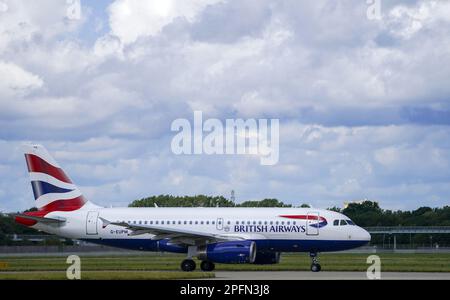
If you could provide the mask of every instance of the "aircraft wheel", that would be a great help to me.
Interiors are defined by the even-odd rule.
[[[196,267],[196,264],[194,260],[190,259],[186,259],[182,261],[181,265],[181,269],[186,272],[194,271]]]
[[[319,264],[313,264],[315,263],[311,264],[311,271],[313,272],[317,272],[321,271],[321,265]]]
[[[207,261],[202,261],[200,266],[202,271],[210,272],[214,270],[215,268],[215,264],[213,262]]]

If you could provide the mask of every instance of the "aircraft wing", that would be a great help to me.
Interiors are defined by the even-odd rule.
[[[121,226],[130,230],[129,236],[132,236],[144,234],[153,234],[152,240],[170,239],[172,244],[196,245],[214,242],[237,240],[245,240],[245,237],[229,234],[213,234],[202,232],[188,230],[184,230],[164,227],[157,227],[149,225],[145,225],[129,224],[125,222],[112,222],[100,217],[103,223],[103,228],[109,225]]]

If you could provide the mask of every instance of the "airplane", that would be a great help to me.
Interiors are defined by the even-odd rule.
[[[37,210],[14,215],[16,222],[48,233],[71,239],[75,239],[103,245],[136,250],[181,253],[186,254],[186,258],[181,263],[181,270],[192,271],[196,269],[195,257],[201,261],[200,267],[202,271],[214,271],[216,263],[233,264],[243,263],[254,264],[275,264],[280,262],[281,252],[308,252],[311,259],[311,272],[319,272],[321,268],[317,253],[350,249],[366,245],[371,239],[370,234],[343,214],[334,211],[312,208],[205,208],[201,207],[189,208],[166,208],[162,207],[142,208],[106,208],[96,205],[85,198],[79,189],[42,145],[25,145],[25,156]]]

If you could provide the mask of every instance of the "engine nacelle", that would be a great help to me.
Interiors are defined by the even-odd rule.
[[[186,248],[176,244],[172,244],[169,239],[162,239],[164,240],[160,240],[156,241],[156,251],[172,252],[177,253],[186,253]]]
[[[254,264],[264,265],[271,264],[278,264],[280,261],[281,253],[279,252],[257,252],[255,259]]]
[[[225,242],[210,244],[203,246],[198,248],[197,253],[197,257],[201,260],[207,260],[212,262],[221,263],[252,263],[255,261],[256,253],[256,243],[252,241],[234,241],[230,242]]]

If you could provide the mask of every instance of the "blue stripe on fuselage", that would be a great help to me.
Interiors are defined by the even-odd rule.
[[[356,248],[364,245],[368,243],[367,241],[350,241],[328,240],[255,240],[257,246],[257,250],[268,250],[276,252],[318,252],[341,251]],[[167,244],[168,240],[154,241],[147,239],[85,239],[85,241],[115,247],[134,250],[151,251],[159,251],[181,253],[186,253],[188,248],[179,246]]]
[[[31,181],[33,192],[35,199],[37,199],[41,196],[45,194],[54,193],[63,193],[72,191],[71,189],[67,189],[58,187],[46,182],[42,181]]]

